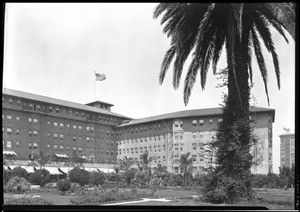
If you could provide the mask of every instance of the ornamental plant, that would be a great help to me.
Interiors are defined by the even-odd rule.
[[[31,173],[29,177],[29,181],[33,184],[40,185],[42,187],[46,184],[50,182],[50,173],[49,171],[45,169],[40,169],[42,170],[38,170],[33,173]]]
[[[58,190],[63,192],[63,195],[66,191],[70,190],[71,186],[71,181],[68,179],[62,179],[61,181],[60,179],[57,183],[57,188]]]
[[[17,176],[13,176],[8,182],[4,188],[4,189],[6,192],[19,193],[27,193],[30,189],[30,184],[25,178],[21,178]]]
[[[17,177],[28,179],[28,173],[24,168],[18,167],[16,167],[12,170],[11,175],[14,176],[19,176]]]
[[[72,183],[73,182],[77,183],[81,186],[88,185],[91,181],[92,179],[91,174],[87,171],[83,169],[77,168],[73,168],[75,169],[70,170],[69,175],[69,177]]]

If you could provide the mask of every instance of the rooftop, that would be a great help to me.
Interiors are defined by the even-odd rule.
[[[86,105],[58,99],[44,96],[25,92],[20,91],[6,88],[3,88],[2,93],[8,95],[26,99],[37,101],[43,103],[47,103],[55,105],[60,105],[62,106],[74,108],[82,110],[87,111],[104,114],[118,117],[126,119],[131,119],[131,118],[103,109],[90,106]]]
[[[95,103],[100,103],[105,104],[110,106],[114,106],[114,105],[103,101],[97,100],[98,101],[94,101],[86,104],[87,105],[93,105]]]
[[[172,119],[181,118],[205,116],[216,116],[222,114],[222,111],[220,107],[216,108],[197,109],[191,110],[186,110],[165,114],[154,116],[138,119],[131,120],[127,123],[118,126],[118,127],[122,127],[129,126],[142,123],[151,122],[155,121]],[[273,114],[273,123],[275,119],[275,109],[264,108],[260,107],[256,107],[250,110],[253,113],[269,112]]]

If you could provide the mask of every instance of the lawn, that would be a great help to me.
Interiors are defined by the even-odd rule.
[[[213,204],[203,202],[196,199],[199,194],[195,191],[189,191],[181,190],[175,189],[177,190],[157,190],[155,193],[153,198],[157,199],[160,198],[165,198],[172,201],[168,202],[161,202],[157,201],[143,202],[128,204],[124,204],[127,205],[164,206],[213,206]],[[258,197],[262,198],[265,202],[258,202],[260,201],[252,202],[240,202],[235,205],[240,206],[265,206],[269,209],[274,210],[283,210],[294,209],[294,202],[293,204],[294,196],[294,191],[292,190],[287,191],[281,190],[277,190],[273,189],[273,190],[258,191]],[[70,205],[70,198],[75,196],[68,196],[60,195],[56,193],[43,193],[39,192],[35,193],[34,192],[30,192],[31,195],[38,195],[51,201],[56,205]],[[11,197],[16,194],[12,194],[4,193],[4,197]],[[216,206],[221,206],[220,204]]]

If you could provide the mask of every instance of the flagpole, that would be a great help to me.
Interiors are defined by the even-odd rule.
[[[95,96],[96,90],[96,72],[94,70],[94,102],[96,100]]]

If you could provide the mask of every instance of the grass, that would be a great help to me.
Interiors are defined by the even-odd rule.
[[[271,189],[273,190],[258,191],[258,198],[252,202],[246,201],[242,201],[235,204],[235,205],[240,206],[264,206],[271,210],[289,210],[294,209],[294,191],[292,190],[287,191],[281,190]],[[168,189],[170,190],[157,190],[155,193],[153,198],[165,198],[173,201],[168,202],[159,202],[157,201],[128,204],[129,205],[169,206],[211,206],[214,204],[207,203],[195,199],[191,196],[199,195],[196,191],[192,191],[178,190]],[[32,195],[38,195],[51,201],[55,203],[55,205],[71,205],[70,198],[75,196],[60,195],[56,192],[33,192],[33,191],[29,193]],[[4,193],[4,197],[11,197],[16,194]]]

